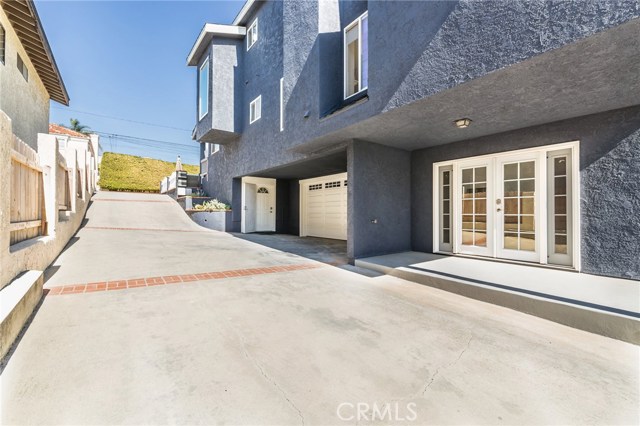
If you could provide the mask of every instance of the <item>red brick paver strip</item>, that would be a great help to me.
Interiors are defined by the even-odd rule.
[[[103,202],[101,201],[115,202],[137,202],[158,203],[175,203],[175,201],[171,200],[172,201],[160,200],[154,200],[132,199],[122,199],[102,198],[95,198],[91,200],[94,202],[98,201]]]
[[[301,270],[319,268],[321,264],[311,263],[266,267],[221,271],[193,274],[165,276],[161,276],[102,282],[95,282],[83,284],[77,284],[58,286],[52,287],[48,289],[48,296],[118,290],[142,287],[148,287],[216,279],[223,279],[283,272],[289,272]]]
[[[90,226],[86,226],[81,229],[98,230],[125,231],[142,231],[165,232],[177,232],[190,233],[209,232],[211,231],[205,228],[201,230],[166,229],[158,228],[141,228],[119,227],[112,227]]]

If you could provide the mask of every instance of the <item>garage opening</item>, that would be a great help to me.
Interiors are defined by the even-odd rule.
[[[340,173],[300,181],[300,236],[308,236],[341,240],[347,240],[347,173]]]

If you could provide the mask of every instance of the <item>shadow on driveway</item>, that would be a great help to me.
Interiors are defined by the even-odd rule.
[[[235,233],[230,234],[236,237],[278,250],[294,254],[327,264],[340,267],[348,264],[347,249],[347,241],[339,240],[311,237],[301,237],[293,235],[269,233],[253,233],[249,234]]]

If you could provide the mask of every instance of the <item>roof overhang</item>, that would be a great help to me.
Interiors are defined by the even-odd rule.
[[[57,66],[49,44],[32,0],[0,0],[0,3],[28,56],[34,66],[39,77],[43,83],[51,99],[64,105],[69,105],[69,96]]]
[[[206,23],[198,37],[187,58],[187,66],[193,66],[197,65],[199,59],[210,42],[213,37],[236,38],[243,38],[246,34],[246,28],[242,26],[216,24]]]
[[[246,0],[243,6],[235,18],[232,24],[235,25],[247,25],[247,19],[258,6],[260,5],[261,1],[255,0]]]
[[[488,136],[511,131],[640,105],[640,74],[637,70],[640,59],[640,43],[633,43],[640,33],[640,19],[632,19],[626,23],[487,74],[413,102],[373,116],[341,129],[337,120],[336,131],[293,147],[294,153],[314,153],[346,140],[357,139],[395,147],[409,151]],[[474,120],[470,127],[461,129],[454,126],[454,120],[464,117]],[[327,118],[324,124],[329,126],[334,118]],[[574,140],[574,135],[567,135],[566,140]]]

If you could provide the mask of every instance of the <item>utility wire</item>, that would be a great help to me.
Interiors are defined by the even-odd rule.
[[[163,125],[140,121],[128,119],[121,118],[100,114],[67,108],[59,107],[55,105],[51,107],[60,110],[67,111],[94,116],[116,120],[146,125],[149,126],[165,128],[187,132],[191,132],[191,130],[187,129],[170,126]]]
[[[197,144],[184,144],[176,142],[159,140],[128,135],[124,135],[106,132],[98,131],[93,130],[93,132],[105,137],[109,137],[116,138],[122,140],[133,140],[147,142],[152,142],[156,144],[160,144],[178,147],[197,149]],[[150,146],[156,146],[155,144]]]

